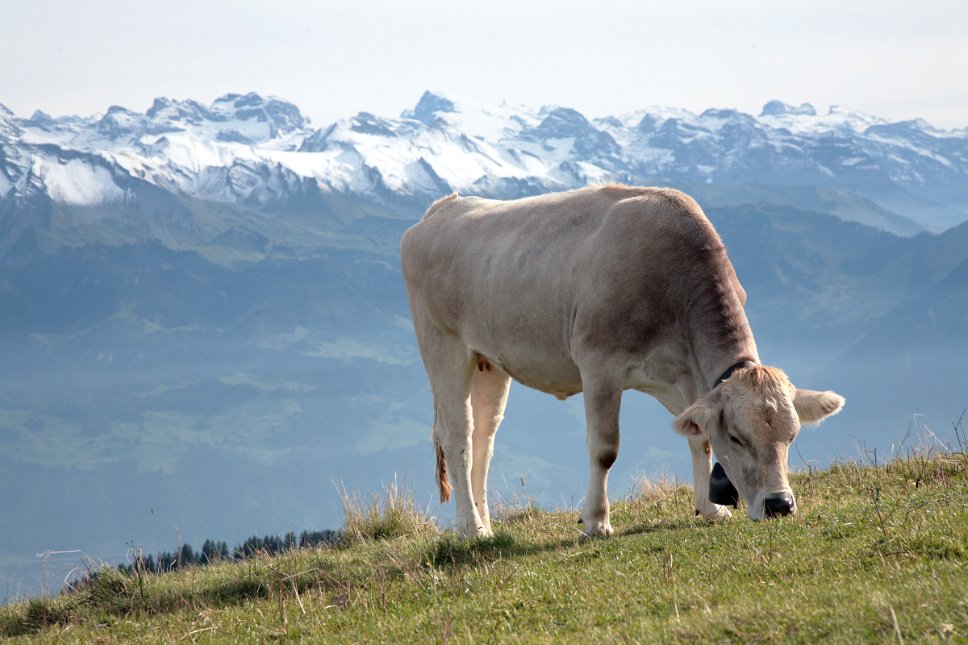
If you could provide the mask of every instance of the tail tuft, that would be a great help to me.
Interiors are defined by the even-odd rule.
[[[451,494],[451,489],[447,474],[447,470],[446,459],[441,445],[437,433],[439,418],[438,410],[435,403],[434,412],[434,423],[432,435],[436,458],[436,474],[441,503],[445,503],[449,502]]]
[[[436,453],[436,474],[441,503],[445,503],[450,500],[451,490],[447,475],[447,466],[443,450],[440,444],[434,436],[434,445]]]

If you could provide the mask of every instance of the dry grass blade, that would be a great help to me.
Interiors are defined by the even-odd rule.
[[[341,487],[340,493],[344,514],[344,526],[340,543],[345,546],[356,543],[405,537],[431,537],[438,534],[439,530],[433,518],[417,508],[411,491],[402,487],[395,480],[384,487],[382,496],[374,494],[367,496],[352,494]]]

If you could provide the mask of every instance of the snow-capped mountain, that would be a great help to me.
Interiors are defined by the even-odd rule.
[[[224,95],[207,107],[193,100],[157,99],[144,114],[113,105],[102,116],[53,118],[39,111],[24,120],[0,105],[0,207],[7,220],[0,228],[0,254],[52,206],[59,231],[74,231],[95,221],[126,239],[136,230],[149,237],[166,234],[183,243],[207,243],[234,225],[229,214],[215,222],[183,204],[184,198],[263,212],[320,212],[346,219],[331,208],[331,199],[348,197],[414,218],[430,200],[453,190],[508,198],[602,181],[677,185],[700,195],[701,202],[722,205],[755,201],[771,202],[823,211],[902,234],[945,229],[968,218],[968,130],[939,130],[922,121],[893,122],[836,108],[819,115],[809,103],[795,107],[771,100],[758,116],[727,109],[710,109],[698,115],[681,109],[650,108],[632,114],[591,120],[571,108],[492,106],[426,92],[413,108],[392,119],[363,112],[316,130],[292,103],[252,93]],[[184,222],[172,233],[172,212]]]

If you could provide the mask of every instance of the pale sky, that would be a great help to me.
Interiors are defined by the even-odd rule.
[[[809,1],[691,0],[652,2],[645,0],[550,1],[504,0],[361,0],[309,1],[171,0],[111,1],[0,0],[0,101],[22,117],[39,108],[53,115],[102,113],[113,103],[144,112],[156,96],[197,99],[207,104],[222,93],[255,91],[292,100],[318,127],[363,110],[390,117],[414,105],[425,88],[494,104],[569,106],[591,118],[628,112],[654,105],[684,107],[698,112],[710,107],[732,107],[757,114],[765,101],[776,98],[789,103],[811,102],[821,111],[834,104],[895,120],[922,117],[940,128],[968,127],[968,0],[813,0]]]

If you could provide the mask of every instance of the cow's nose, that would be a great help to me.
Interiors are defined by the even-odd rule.
[[[784,516],[793,513],[795,509],[795,500],[792,494],[784,492],[770,495],[765,498],[765,509],[767,517]]]

